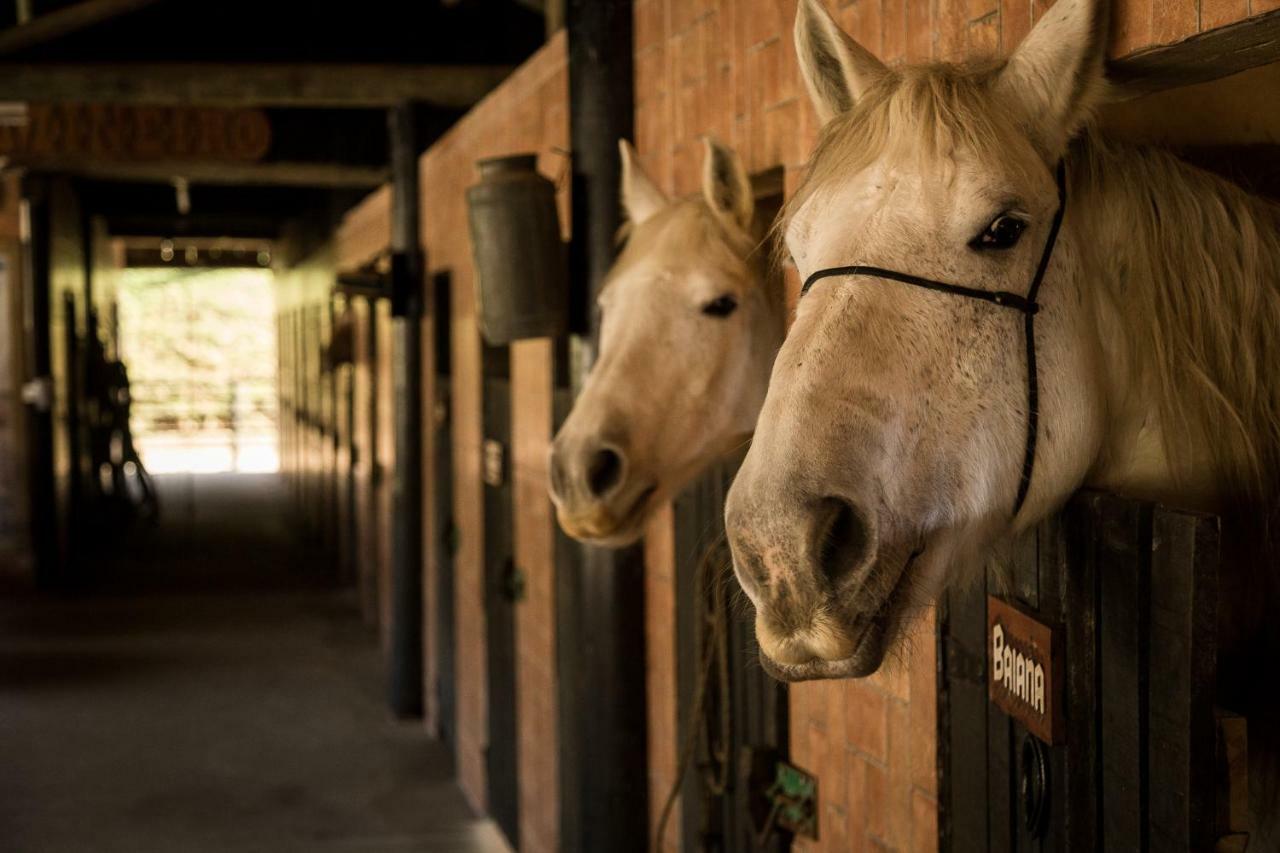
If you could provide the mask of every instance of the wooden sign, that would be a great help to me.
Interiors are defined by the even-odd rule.
[[[1057,655],[1053,630],[1010,604],[994,596],[988,596],[988,683],[990,700],[1041,740],[1051,745],[1061,743],[1063,732],[1061,716],[1063,666]]]
[[[224,162],[252,162],[263,158],[271,144],[271,125],[265,113],[257,109],[230,109],[59,103],[29,105],[26,122],[0,126],[0,156],[20,164],[39,164],[77,158],[127,162],[202,160]]]

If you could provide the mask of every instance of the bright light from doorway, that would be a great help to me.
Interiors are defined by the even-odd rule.
[[[122,271],[118,289],[121,357],[128,367],[132,395],[130,426],[145,467],[152,473],[276,472],[279,467],[277,420],[277,361],[274,288],[271,270],[244,268],[211,269],[133,268]]]

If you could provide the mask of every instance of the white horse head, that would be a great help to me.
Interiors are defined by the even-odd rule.
[[[1269,369],[1280,361],[1280,305],[1273,279],[1280,257],[1276,209],[1163,153],[1107,144],[1082,131],[1104,90],[1105,2],[1058,0],[1007,62],[968,68],[945,66],[888,68],[839,30],[817,0],[801,0],[795,40],[811,98],[825,125],[805,182],[785,211],[785,241],[802,277],[836,267],[874,266],[980,291],[1028,295],[1060,205],[1054,170],[1066,160],[1067,213],[1043,278],[1034,336],[1040,389],[1033,472],[1026,501],[1016,507],[1030,417],[1025,315],[1009,307],[873,275],[835,274],[816,280],[802,299],[775,366],[752,446],[729,496],[726,518],[738,578],[757,609],[756,629],[769,671],[787,680],[873,673],[915,609],[930,602],[946,582],[977,577],[994,542],[1047,516],[1083,483],[1205,506],[1278,470],[1280,391]]]
[[[674,495],[709,464],[748,438],[765,395],[770,368],[783,334],[782,294],[766,286],[753,220],[754,201],[748,177],[734,151],[707,140],[702,194],[671,202],[640,168],[629,144],[621,142],[623,170],[622,193],[629,221],[626,245],[610,273],[598,301],[602,316],[598,357],[582,393],[554,441],[551,454],[551,492],[562,528],[574,538],[606,545],[622,545],[637,540],[651,511]]]

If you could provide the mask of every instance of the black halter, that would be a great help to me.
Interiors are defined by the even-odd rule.
[[[1037,297],[1054,248],[1066,207],[1065,167],[1060,161],[1056,170],[1059,198],[1059,204],[1032,281],[1025,297],[1011,292],[982,290],[933,280],[893,270],[863,265],[835,267],[815,271],[803,283],[801,297],[819,280],[830,277],[869,276],[898,282],[953,295],[981,300],[1019,311],[1024,315],[1028,385],[1028,407],[1027,432],[1023,468],[1012,515],[1017,516],[1028,493],[1034,466],[1038,430],[1039,400],[1034,327],[1034,319],[1040,308]]]

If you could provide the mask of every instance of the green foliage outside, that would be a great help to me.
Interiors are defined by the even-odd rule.
[[[121,272],[118,291],[121,357],[128,367],[133,394],[132,427],[136,437],[143,439],[149,435],[262,435],[275,433],[277,413],[277,353],[273,278],[270,270],[240,269],[131,268]]]

